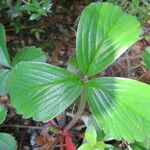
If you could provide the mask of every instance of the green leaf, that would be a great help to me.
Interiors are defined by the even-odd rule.
[[[17,144],[15,139],[12,135],[5,133],[0,133],[0,149],[3,150],[17,150]]]
[[[150,148],[150,140],[148,137],[144,142],[140,143],[141,142],[134,142],[134,143],[129,146],[131,146],[133,150],[149,150]]]
[[[23,5],[21,8],[21,10],[29,13],[29,15],[32,11],[34,13],[39,11],[39,9],[41,9],[40,5],[38,5],[38,3],[35,4],[30,3]]]
[[[97,140],[102,141],[103,141],[105,137],[105,133],[104,132],[97,123],[93,115],[91,115],[88,122],[89,125],[93,125],[96,131],[97,135]]]
[[[4,105],[0,104],[0,124],[6,119],[7,111],[7,110]]]
[[[0,95],[3,95],[7,93],[7,90],[6,89],[8,77],[10,70],[6,69],[0,69]]]
[[[80,69],[84,75],[94,75],[105,69],[110,65],[122,54],[134,43],[138,40],[138,37],[141,33],[141,29],[139,27],[139,23],[136,18],[136,17],[130,15],[126,13],[118,6],[114,6],[113,4],[109,3],[92,3],[82,12],[78,27],[77,34],[77,40],[76,44],[77,50],[77,59]]]
[[[80,150],[92,150],[91,146],[88,144],[83,144],[77,149]]]
[[[20,62],[23,61],[31,61],[44,62],[46,61],[46,57],[44,53],[41,49],[42,48],[37,48],[33,46],[27,46],[23,48],[17,53],[12,62],[13,67],[14,66]]]
[[[143,55],[143,59],[145,64],[146,64],[149,69],[150,69],[150,47],[147,47]]]
[[[87,83],[87,92],[88,102],[92,112],[97,122],[104,130],[106,134],[106,135],[110,135],[117,139],[119,139],[123,138],[128,141],[131,141],[136,140],[140,142],[140,141],[144,141],[146,137],[150,135],[150,116],[149,118],[150,110],[149,108],[150,104],[150,86],[141,82],[129,79],[121,78],[102,77],[104,78],[99,78],[92,80]]]
[[[41,15],[37,13],[33,13],[30,17],[29,19],[32,20],[38,19]]]
[[[79,66],[78,65],[76,57],[73,57],[73,58],[69,60],[67,67],[67,70],[74,74],[80,74]]]
[[[106,146],[104,142],[100,141],[96,143],[94,147],[94,150],[104,150]]]
[[[95,129],[93,125],[90,125],[86,130],[85,135],[85,137],[86,141],[90,144],[88,145],[94,146],[96,144],[97,138],[97,134]]]
[[[40,121],[47,121],[54,118],[62,112],[68,107],[77,99],[81,92],[82,86],[82,81],[76,76],[65,70],[55,66],[44,63],[32,62],[24,62],[20,63],[11,71],[8,82],[8,89],[11,99],[11,101],[13,105],[17,110],[17,112],[22,114],[26,118],[33,117],[33,119]]]
[[[0,64],[6,66],[6,67],[10,67],[10,60],[8,52],[6,45],[6,38],[4,26],[1,24],[0,25],[0,38],[1,36],[0,43]]]
[[[38,31],[36,31],[35,34],[36,39],[39,40],[40,40],[40,32]]]

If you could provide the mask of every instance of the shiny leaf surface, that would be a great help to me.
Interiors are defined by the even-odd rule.
[[[58,115],[62,112],[76,100],[80,94],[82,86],[82,81],[76,76],[65,70],[55,66],[44,63],[32,62],[24,62],[20,63],[11,71],[8,82],[8,88],[13,106],[17,109],[17,112],[22,114],[26,118],[33,117],[33,119],[41,121],[47,121],[52,119]]]
[[[149,105],[150,107],[150,86],[141,82],[136,81],[134,80],[122,78],[113,78],[109,77],[107,78],[103,77],[105,78],[99,78],[92,80],[87,83],[87,92],[88,102],[92,112],[99,125],[103,128],[106,134],[106,135],[110,135],[117,139],[121,139],[123,137],[125,140],[130,141],[134,140],[141,141],[145,140],[146,136],[150,136],[150,125],[149,127],[150,120],[149,116],[150,112]]]
[[[91,3],[88,7],[83,10],[79,23],[77,33],[76,48],[77,46],[77,60],[81,71],[86,75],[94,75],[105,69],[110,65],[122,54],[134,43],[138,40],[138,36],[141,34],[141,30],[139,27],[139,23],[136,18],[136,17],[130,15],[126,13],[118,6],[114,6],[113,4],[109,3]]]
[[[46,57],[44,53],[41,49],[42,48],[37,48],[33,46],[27,46],[23,48],[15,55],[14,59],[13,57],[12,65],[14,66],[18,63],[22,61],[31,61],[40,62],[44,62],[46,61]]]

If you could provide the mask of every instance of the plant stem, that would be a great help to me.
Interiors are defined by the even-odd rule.
[[[39,130],[43,130],[44,128],[45,127],[40,127],[32,126],[18,125],[14,125],[10,124],[12,125],[0,125],[0,128],[8,128],[6,127],[11,128],[23,128],[27,129],[30,128]]]
[[[81,96],[79,107],[76,114],[75,115],[69,124],[65,127],[64,131],[67,131],[71,129],[76,123],[80,118],[83,112],[86,105],[86,98],[85,87],[83,87],[83,90]]]

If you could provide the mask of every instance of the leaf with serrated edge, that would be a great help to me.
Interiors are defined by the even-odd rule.
[[[6,66],[6,67],[10,67],[10,60],[7,48],[6,43],[6,38],[4,26],[1,24],[0,25],[0,37],[1,35],[0,42],[0,64]]]
[[[146,64],[149,69],[150,69],[150,47],[147,47],[143,55],[143,59],[145,64]]]
[[[122,78],[120,78],[103,77],[101,78],[93,79],[87,83],[87,92],[88,102],[92,112],[99,125],[103,128],[106,134],[106,135],[110,135],[117,139],[119,139],[123,138],[128,141],[131,141],[136,140],[140,142],[140,141],[144,141],[146,137],[150,135],[150,116],[149,118],[150,110],[149,108],[150,104],[150,86],[141,82],[134,80]]]
[[[77,48],[77,59],[80,69],[84,75],[94,75],[102,71],[108,67],[110,65],[122,54],[134,43],[138,40],[138,36],[141,34],[141,30],[139,26],[139,22],[137,21],[136,17],[130,15],[126,13],[118,6],[114,6],[113,4],[109,3],[91,3],[88,7],[84,9],[81,15],[78,27],[77,34],[76,46]]]
[[[33,46],[27,46],[25,47],[24,47],[17,53],[13,59],[12,64],[12,66],[14,66],[18,63],[22,61],[33,61],[40,62],[44,62],[46,61],[46,57],[44,53],[41,49],[42,48],[37,48]]]
[[[5,119],[7,114],[7,110],[3,104],[0,104],[0,125]]]
[[[63,69],[55,66],[44,63],[32,62],[24,62],[17,64],[15,68],[11,71],[8,82],[8,89],[11,99],[12,104],[16,108],[17,112],[22,114],[26,118],[33,117],[34,120],[45,121],[52,119],[58,115],[62,112],[68,107],[77,99],[81,92],[82,86],[82,82],[78,77]]]
[[[0,149],[3,150],[17,150],[17,143],[15,139],[12,135],[5,133],[0,133]]]
[[[7,93],[7,90],[6,89],[8,77],[10,70],[6,69],[0,69],[0,95],[3,95]]]

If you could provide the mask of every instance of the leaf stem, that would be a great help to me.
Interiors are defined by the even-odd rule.
[[[77,122],[80,118],[83,112],[86,105],[86,98],[85,87],[84,85],[83,90],[81,94],[81,97],[79,106],[77,112],[69,124],[65,127],[64,131],[67,131],[71,129]]]
[[[43,127],[39,127],[33,126],[19,125],[15,125],[9,124],[11,125],[7,124],[9,125],[0,125],[0,128],[8,128],[6,127],[11,128],[22,128],[26,129],[30,128],[39,130],[43,130],[45,128]]]

